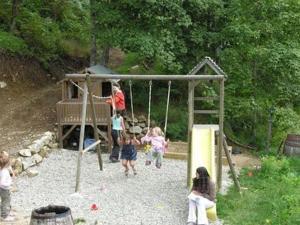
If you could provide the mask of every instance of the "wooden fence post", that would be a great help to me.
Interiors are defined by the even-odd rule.
[[[79,145],[78,157],[77,164],[76,183],[75,192],[78,192],[79,190],[80,181],[81,165],[82,156],[84,140],[85,126],[86,117],[87,101],[87,97],[88,93],[87,88],[87,84],[85,80],[84,85],[84,89],[82,105],[81,120],[80,138]]]

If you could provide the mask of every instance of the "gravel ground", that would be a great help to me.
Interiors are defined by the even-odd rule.
[[[40,172],[38,176],[31,178],[23,175],[16,180],[15,185],[19,191],[12,194],[12,204],[16,211],[29,218],[33,209],[51,204],[69,206],[72,211],[73,218],[84,218],[87,224],[95,224],[96,220],[98,225],[111,225],[115,224],[124,225],[182,225],[186,224],[187,214],[187,199],[188,191],[186,187],[186,161],[164,159],[163,165],[161,169],[156,169],[154,165],[148,166],[144,166],[144,154],[140,153],[138,156],[137,165],[138,175],[134,176],[131,170],[128,178],[124,176],[123,169],[120,163],[108,163],[108,155],[103,155],[104,165],[104,171],[100,172],[98,168],[97,156],[93,153],[88,153],[83,156],[81,175],[81,184],[79,194],[74,194],[75,186],[77,156],[77,152],[73,151],[61,150],[63,151],[55,151],[39,166],[34,168]],[[96,204],[99,209],[94,211],[89,210],[92,204]]]

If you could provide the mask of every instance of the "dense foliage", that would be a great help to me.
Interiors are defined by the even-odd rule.
[[[299,187],[300,183],[300,175],[299,158],[277,158],[273,156],[269,156],[264,158],[263,157],[261,169],[257,170],[249,169],[245,169],[241,171],[240,179],[241,185],[243,188],[241,197],[233,187],[229,192],[228,195],[224,196],[218,195],[218,204],[217,204],[219,216],[225,220],[227,224],[236,225],[240,224],[251,225],[255,224],[290,225],[298,224],[300,210],[299,206],[300,202],[300,191]]]
[[[86,6],[79,1],[57,0],[46,1],[40,0],[31,1],[29,0],[2,0],[0,3],[0,50],[10,53],[16,53],[20,55],[27,55],[34,56],[46,65],[51,60],[57,59],[61,56],[67,55],[76,56],[85,56],[88,52],[88,42],[89,22],[87,10],[84,10]],[[16,12],[12,13],[14,9]]]
[[[266,143],[269,119],[273,124],[273,133],[272,144],[276,147],[288,132],[299,132],[300,106],[299,96],[300,92],[300,45],[299,41],[300,31],[300,2],[296,0],[243,1],[239,0],[124,0],[115,1],[107,0],[78,0],[74,1],[68,0],[33,1],[27,0],[1,0],[0,5],[0,49],[8,52],[35,56],[46,65],[49,61],[66,55],[77,56],[86,56],[92,47],[96,53],[114,47],[122,49],[127,57],[118,71],[126,73],[154,73],[185,74],[205,56],[209,56],[215,60],[227,74],[225,106],[226,114],[226,132],[245,143],[264,148]],[[187,86],[180,83],[173,83],[169,129],[171,138],[181,138],[186,136],[186,110]],[[136,102],[140,109],[147,111],[147,84],[138,82],[135,86],[135,91],[138,95]],[[154,118],[163,124],[164,112],[164,100],[153,106]],[[154,98],[164,96],[167,84],[159,81],[155,85]],[[196,94],[217,94],[207,85],[202,84]],[[208,121],[214,122],[216,118],[201,118],[202,122]],[[210,101],[203,104],[208,108],[215,107]],[[139,70],[131,71],[130,67],[138,64]],[[210,70],[201,72],[210,73]],[[96,43],[92,41],[94,36]]]

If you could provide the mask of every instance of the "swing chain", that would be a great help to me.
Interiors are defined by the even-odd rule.
[[[166,112],[165,119],[164,134],[166,138],[167,126],[168,119],[169,103],[170,98],[171,84],[171,79],[168,83],[168,90],[167,101]]]
[[[149,95],[148,110],[148,125],[147,123],[148,127],[147,126],[149,132],[150,126],[150,121],[151,117],[150,119],[151,109],[151,97],[152,93],[151,95],[152,91],[152,80],[150,80],[149,83]]]

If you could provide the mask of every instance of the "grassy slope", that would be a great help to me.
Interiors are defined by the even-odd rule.
[[[245,188],[241,197],[239,195],[234,189],[230,190],[227,196],[219,196],[218,201],[218,212],[220,217],[226,221],[226,224],[235,225],[255,225],[253,224],[291,225],[300,224],[300,158],[283,158],[279,159],[274,157],[263,158],[262,169],[253,171],[246,169],[242,170],[240,177],[241,186]]]

